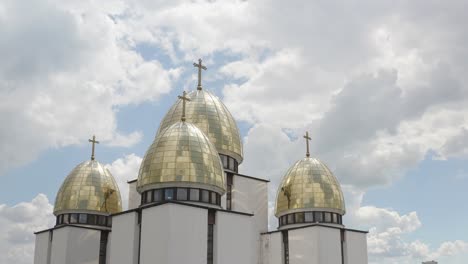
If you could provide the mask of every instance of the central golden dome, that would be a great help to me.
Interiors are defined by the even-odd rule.
[[[317,159],[306,157],[296,162],[288,171],[284,177],[278,189],[275,214],[277,217],[291,212],[300,211],[325,211],[337,213],[341,215],[345,215],[345,205],[342,191],[339,182],[326,165]]]
[[[195,124],[206,135],[216,148],[218,153],[226,155],[236,159],[239,164],[243,161],[243,153],[240,135],[238,128],[234,119],[226,107],[219,98],[207,91],[203,90],[196,90],[186,94],[190,101],[186,106],[186,121]],[[179,122],[182,111],[182,100],[179,99],[169,110],[161,122],[157,135],[173,124]]]
[[[187,122],[179,121],[158,133],[154,141],[147,151],[141,164],[138,177],[137,186],[137,190],[141,193],[147,190],[165,187],[186,187],[201,188],[211,190],[221,194],[225,193],[224,176],[221,160],[215,147],[197,126]],[[180,121],[180,113],[178,117]]]
[[[65,179],[56,196],[54,210],[54,214],[58,215],[63,213],[81,211],[90,211],[104,213],[117,213],[122,211],[120,192],[116,183],[110,172],[101,164],[94,160],[88,160],[75,167]]]

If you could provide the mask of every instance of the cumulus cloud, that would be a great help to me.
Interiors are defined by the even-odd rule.
[[[378,216],[385,219],[385,226],[370,226],[375,254],[414,255],[418,252],[431,254],[428,246],[422,242],[405,243],[401,235],[417,229],[420,223],[416,213],[400,214],[392,210],[369,206],[361,207],[362,196],[369,187],[390,184],[420,162],[431,150],[440,158],[465,157],[468,125],[466,118],[468,53],[466,46],[468,31],[459,25],[466,24],[466,2],[411,1],[365,1],[360,4],[331,1],[306,1],[297,6],[277,1],[110,1],[95,3],[86,0],[75,3],[49,0],[28,2],[27,6],[19,1],[5,1],[0,4],[0,23],[2,27],[0,74],[0,122],[11,125],[0,128],[0,152],[5,158],[0,164],[0,170],[29,161],[45,148],[75,144],[95,132],[106,144],[128,146],[140,140],[142,134],[138,130],[126,134],[119,131],[115,115],[119,106],[157,99],[171,89],[171,85],[180,75],[180,68],[165,69],[158,61],[145,61],[135,50],[140,43],[165,52],[174,63],[206,55],[210,61],[218,54],[227,55],[228,61],[217,73],[223,78],[231,78],[223,87],[224,100],[236,118],[253,126],[245,139],[245,161],[241,168],[252,175],[272,179],[269,193],[271,209],[279,180],[288,167],[304,153],[301,135],[306,129],[312,133],[312,153],[326,162],[344,185],[349,212],[356,212],[350,219],[370,221]],[[139,157],[130,155],[108,165],[116,176],[125,196],[126,177],[133,177]],[[464,248],[460,242],[447,242],[439,252],[460,252]],[[402,247],[413,248],[402,252]]]
[[[33,159],[42,151],[48,148],[78,144],[91,135],[96,134],[103,142],[112,146],[128,146],[140,141],[141,132],[134,131],[127,134],[119,132],[116,119],[116,112],[120,106],[154,100],[169,92],[173,81],[177,79],[180,73],[178,68],[165,69],[159,61],[145,61],[125,39],[126,33],[120,29],[109,13],[112,9],[104,11],[91,2],[85,2],[76,5],[51,0],[49,1],[31,1],[27,3],[15,1],[3,1],[0,5],[5,12],[0,13],[0,19],[2,38],[0,42],[0,54],[3,58],[0,64],[0,97],[3,103],[0,107],[0,119],[4,125],[1,130],[0,152],[4,158],[0,165],[0,173],[12,167],[20,165]]]
[[[142,161],[142,158],[134,154],[129,154],[122,158],[117,159],[110,164],[105,165],[107,169],[111,172],[115,179],[118,185],[120,191],[123,204],[123,208],[124,210],[128,209],[129,190],[128,183],[129,180],[133,180],[137,178],[140,165]]]
[[[382,208],[370,205],[362,205],[362,201],[365,191],[346,185],[343,188],[347,205],[347,213],[344,219],[346,225],[369,231],[367,238],[369,259],[369,263],[382,264],[404,263],[402,264],[418,263],[433,259],[450,263],[459,263],[452,259],[468,252],[466,246],[468,242],[459,240],[450,241],[446,241],[436,245],[417,239],[408,239],[408,237],[423,227],[423,224],[415,211],[402,214],[391,208]]]
[[[48,198],[43,194],[39,194],[29,202],[22,202],[13,206],[9,206],[4,204],[0,204],[0,263],[8,263],[29,264],[33,262],[34,246],[35,237],[33,233],[45,229],[52,227],[55,222],[55,218],[52,213],[53,207],[49,202]]]

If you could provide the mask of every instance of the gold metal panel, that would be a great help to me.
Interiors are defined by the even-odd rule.
[[[226,107],[219,98],[207,91],[203,90],[196,90],[186,94],[190,101],[186,105],[186,121],[196,125],[209,139],[216,148],[219,153],[230,156],[237,160],[240,165],[243,159],[243,150],[239,130],[234,119]],[[173,124],[179,122],[181,118],[183,105],[181,99],[178,99],[176,103],[169,110],[161,122],[157,135],[162,131]]]
[[[326,165],[317,159],[307,157],[296,162],[286,173],[279,187],[277,194],[275,215],[278,216],[290,210],[295,210],[299,209],[310,210],[318,209],[323,210],[329,209],[344,215],[345,213],[345,205],[342,191],[339,183],[336,178]]]
[[[221,161],[218,153],[215,147],[201,130],[193,124],[179,121],[158,133],[154,141],[147,151],[140,167],[137,184],[137,191],[142,192],[151,185],[164,184],[171,183],[176,185],[181,183],[185,183],[202,185],[221,194],[225,193],[224,173]],[[171,141],[174,144],[166,144]]]
[[[120,192],[114,178],[108,170],[101,164],[94,160],[88,160],[75,167],[65,179],[56,196],[54,210],[54,214],[57,215],[62,211],[73,211],[78,210],[95,211],[105,213],[116,213],[122,211]]]

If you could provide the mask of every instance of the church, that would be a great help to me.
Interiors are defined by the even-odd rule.
[[[77,165],[64,180],[57,193],[53,212],[56,218],[56,225],[49,229],[36,232],[34,264],[276,264],[367,264],[367,232],[346,228],[342,218],[346,211],[344,198],[339,182],[330,169],[318,159],[309,155],[309,134],[305,134],[306,154],[297,153],[297,161],[284,174],[276,195],[275,215],[279,223],[275,230],[268,230],[268,181],[262,177],[242,174],[238,169],[243,160],[243,147],[238,127],[232,115],[220,99],[202,87],[201,76],[205,67],[200,59],[194,66],[198,69],[198,84],[196,90],[180,95],[161,122],[153,142],[148,148],[141,164],[138,175],[128,175],[129,193],[128,210],[123,211],[120,191],[111,173],[95,157],[95,144],[99,143],[94,136],[89,140],[92,144],[92,158]]]

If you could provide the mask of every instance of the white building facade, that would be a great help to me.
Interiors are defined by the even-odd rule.
[[[275,215],[279,218],[279,227],[275,230],[268,230],[268,180],[241,174],[237,170],[243,160],[242,145],[238,128],[232,116],[219,98],[204,90],[200,78],[196,90],[179,97],[163,119],[153,143],[148,149],[142,162],[138,175],[129,175],[129,189],[128,210],[122,211],[119,190],[111,174],[94,159],[94,137],[92,159],[77,166],[65,180],[57,195],[54,213],[58,219],[54,228],[36,232],[34,264],[151,264],[155,263],[168,264],[239,264],[367,264],[367,232],[345,228],[342,219],[345,207],[340,185],[330,170],[321,161],[309,157],[309,153],[286,172],[277,194]],[[199,70],[199,77],[203,68],[201,61],[195,65]]]

